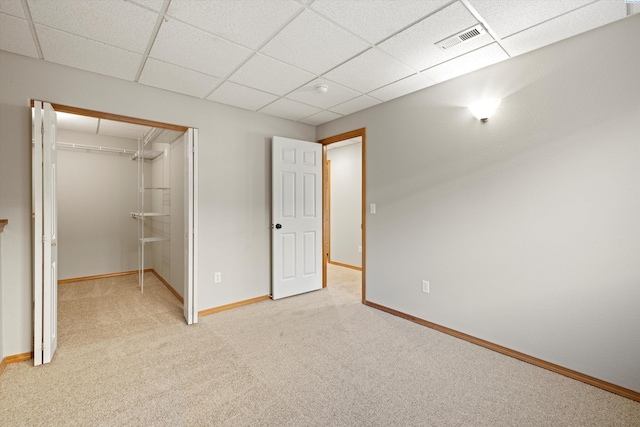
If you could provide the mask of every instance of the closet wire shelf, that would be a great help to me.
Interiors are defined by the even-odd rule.
[[[145,250],[145,244],[149,243],[169,240],[169,238],[164,236],[145,236],[145,218],[153,219],[159,217],[167,217],[169,214],[155,212],[144,212],[145,200],[145,191],[150,190],[158,190],[165,191],[170,190],[170,187],[151,187],[145,186],[144,167],[144,160],[154,160],[161,155],[164,151],[150,150],[145,150],[145,145],[156,136],[157,130],[155,127],[144,139],[138,138],[138,150],[131,157],[132,160],[136,160],[138,168],[138,203],[137,212],[130,212],[131,217],[137,220],[138,226],[138,235],[139,249],[138,253],[139,261],[138,280],[141,292],[144,292],[144,272]]]

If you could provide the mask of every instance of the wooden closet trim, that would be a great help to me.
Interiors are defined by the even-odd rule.
[[[60,112],[108,120],[129,123],[157,128],[165,129],[182,132],[185,132],[190,128],[183,126],[165,123],[131,117],[108,113],[98,111],[52,103],[51,104],[55,112]],[[34,100],[31,100],[31,107],[34,107]]]

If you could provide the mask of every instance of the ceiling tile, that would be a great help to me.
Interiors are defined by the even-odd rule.
[[[68,0],[42,1],[28,0],[34,23],[57,29],[94,40],[139,53],[144,53],[149,39],[157,19],[157,14],[130,3],[122,1],[99,1],[95,0],[87,1]]]
[[[167,14],[204,30],[254,49],[258,48],[288,20],[301,9],[300,5],[288,0],[212,0],[204,1],[182,0],[172,0]]]
[[[328,111],[323,111],[313,115],[300,120],[300,122],[311,125],[316,126],[336,119],[342,117],[342,115]]]
[[[345,61],[368,48],[368,44],[338,27],[334,24],[309,11],[304,11],[261,49],[261,52],[282,61],[316,74],[320,74]]]
[[[164,1],[165,0],[124,0],[126,1],[137,4],[150,9],[154,11],[159,12],[162,8]]]
[[[376,48],[373,48],[337,68],[327,73],[325,77],[336,82],[361,92],[368,92],[386,85],[415,73],[415,71],[408,67]]]
[[[607,0],[594,3],[531,28],[504,39],[502,44],[511,56],[516,56],[592,29],[625,17],[626,13],[625,3],[615,0]]]
[[[44,58],[47,61],[114,77],[133,81],[140,63],[142,55],[81,37],[39,25],[35,25]]]
[[[503,38],[522,30],[550,19],[579,7],[593,1],[594,0],[522,0],[514,1],[492,0],[468,0],[471,5],[483,18],[499,37]]]
[[[56,112],[56,125],[58,129],[70,130],[76,132],[91,133],[95,134],[98,127],[98,120],[97,118],[78,115],[60,112]]]
[[[422,73],[427,77],[437,82],[441,82],[482,68],[509,58],[508,56],[497,43],[490,45],[431,68]]]
[[[99,134],[103,135],[134,139],[143,138],[145,134],[151,129],[150,127],[129,123],[107,120],[100,120]]]
[[[319,78],[298,89],[294,92],[288,95],[287,98],[325,109],[361,95],[360,93],[322,78]],[[318,85],[328,85],[328,92],[323,94],[317,92],[314,88]]]
[[[4,13],[19,18],[26,19],[22,5],[20,0],[0,0],[0,13]]]
[[[249,110],[256,111],[279,97],[268,93],[227,81],[218,87],[207,99],[213,101]]]
[[[149,58],[146,63],[142,73],[140,77],[139,82],[146,85],[153,86],[175,92],[202,98],[206,96],[216,85],[220,84],[222,80],[202,73],[150,58]]]
[[[434,81],[418,73],[384,87],[368,93],[371,96],[383,101],[387,101],[425,88],[431,86],[436,83]]]
[[[368,108],[381,103],[381,101],[365,95],[356,98],[348,101],[344,103],[337,106],[331,108],[331,111],[344,115],[346,115]]]
[[[0,50],[4,50],[10,52],[33,57],[38,58],[38,54],[28,24],[26,20],[17,18],[13,16],[2,14],[0,12]]]
[[[265,107],[260,110],[260,112],[296,121],[319,112],[321,111],[320,109],[294,101],[282,98]]]
[[[149,56],[167,62],[217,77],[225,77],[251,55],[252,51],[238,45],[209,34],[195,28],[172,19],[162,23]]]
[[[228,79],[238,83],[277,95],[283,95],[293,90],[314,78],[313,74],[309,73],[260,54],[256,54]]]
[[[345,28],[374,44],[393,34],[450,2],[450,0],[368,0],[350,1],[316,0],[311,7]]]
[[[443,62],[465,53],[486,45],[494,41],[490,35],[486,34],[476,37],[445,50],[441,49],[434,44],[440,41],[472,27],[478,23],[471,13],[460,3],[456,2],[401,33],[380,44],[380,48],[417,70],[422,70]]]

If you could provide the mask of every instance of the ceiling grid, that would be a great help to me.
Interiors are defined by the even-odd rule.
[[[318,125],[568,38],[638,12],[638,7],[629,7],[625,0],[231,0],[107,0],[58,0],[54,2],[38,0],[0,0],[0,50],[7,51],[237,107],[314,125]],[[487,32],[442,50],[434,44],[480,24]],[[329,86],[325,95],[315,90],[316,85]]]

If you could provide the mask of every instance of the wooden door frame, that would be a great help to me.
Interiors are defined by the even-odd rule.
[[[194,323],[197,323],[199,312],[197,311],[198,295],[198,259],[199,255],[198,246],[198,173],[197,169],[198,155],[197,147],[199,143],[198,138],[199,130],[196,128],[190,128],[186,126],[171,124],[116,114],[82,108],[54,103],[50,103],[55,111],[65,113],[108,120],[135,124],[187,133],[190,129],[194,129],[194,132],[196,140],[194,148],[193,169],[194,173],[193,180],[194,190],[193,211],[194,209],[193,232],[193,246],[191,247],[193,263],[192,272],[193,276],[192,283],[192,293],[195,309],[195,319]],[[35,100],[31,98],[30,104],[33,109]],[[183,301],[183,305],[187,303]]]
[[[361,255],[362,259],[362,285],[361,300],[364,305],[366,299],[366,129],[365,127],[319,140],[318,143],[323,144],[323,287],[326,287],[327,281],[327,274],[328,254],[326,249],[329,242],[329,230],[326,229],[327,224],[326,219],[328,214],[329,204],[327,192],[328,188],[327,183],[328,174],[327,163],[327,146],[335,143],[354,138],[361,137],[362,151],[361,161],[362,173],[362,204],[361,208],[362,222],[362,228],[361,232],[362,238],[362,251]]]

